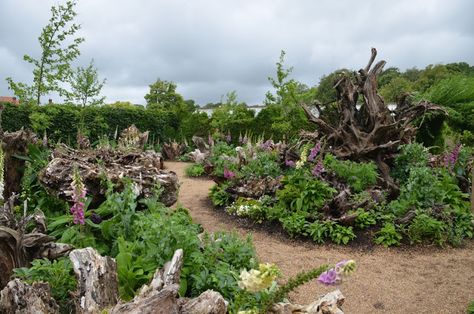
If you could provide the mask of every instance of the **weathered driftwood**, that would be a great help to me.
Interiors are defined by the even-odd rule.
[[[319,115],[314,114],[310,106],[302,105],[309,120],[317,125],[319,133],[324,136],[329,150],[338,157],[356,160],[373,160],[377,163],[385,183],[388,187],[396,189],[396,185],[390,177],[389,168],[385,159],[398,150],[399,145],[411,142],[415,134],[416,128],[411,122],[427,112],[434,111],[445,113],[445,110],[441,107],[424,101],[416,104],[412,104],[409,97],[402,97],[399,102],[393,114],[377,91],[377,77],[381,72],[386,62],[380,61],[372,66],[377,54],[376,48],[372,48],[372,54],[366,67],[362,69],[353,77],[344,74],[335,85],[337,99],[339,120],[335,122],[325,116],[325,109],[322,104],[314,103],[315,108]],[[359,95],[363,96],[362,104],[358,102]]]
[[[236,198],[240,196],[241,197],[253,198],[256,199],[265,195],[274,195],[278,189],[281,185],[280,179],[271,177],[265,177],[263,178],[254,178],[246,180],[241,180],[237,185],[229,187],[226,191],[232,194]]]
[[[120,149],[124,149],[126,150],[130,149],[134,150],[138,149],[139,150],[143,150],[145,145],[148,141],[149,131],[144,132],[140,132],[136,126],[132,124],[131,126],[123,130],[118,140],[118,145]]]
[[[180,305],[180,313],[185,314],[223,314],[227,312],[227,307],[228,305],[220,293],[211,290],[207,290],[201,294],[196,298],[192,299],[185,303]]]
[[[128,313],[145,314],[160,313],[164,314],[173,313],[206,313],[225,314],[228,306],[221,295],[215,292],[206,292],[195,299],[178,302],[178,295],[180,274],[183,263],[183,253],[181,249],[175,251],[172,260],[166,263],[163,268],[156,271],[150,284],[143,287],[135,298],[129,302],[118,302],[118,290],[116,268],[114,259],[101,256],[92,248],[71,251],[70,256],[79,284],[76,294],[76,312],[81,313],[96,313],[106,309],[110,313],[117,314]]]
[[[59,308],[56,302],[51,296],[50,288],[48,283],[38,282],[31,285],[24,283],[18,279],[12,279],[0,293],[0,313],[7,314],[15,314],[19,313],[28,314],[48,314],[59,313]]]
[[[54,243],[54,238],[45,234],[45,219],[43,213],[36,213],[25,217],[17,222],[12,214],[10,205],[14,201],[8,201],[0,210],[0,288],[3,288],[8,282],[14,268],[25,267],[35,258],[45,258],[54,259],[66,254],[73,248],[66,244]],[[25,227],[30,222],[34,222],[36,226],[33,231],[29,233],[25,233]]]
[[[104,257],[100,255],[92,248],[87,248],[83,249],[77,249],[72,251],[69,256],[73,265],[74,271],[78,280],[78,286],[75,303],[77,313],[96,313],[105,308],[115,305],[118,301],[118,280],[116,270],[116,264],[114,259],[110,257]]]
[[[206,154],[208,154],[210,150],[208,143],[207,145],[206,143],[202,137],[194,136],[193,135],[192,140],[194,144],[197,148],[199,150],[203,153]]]
[[[25,164],[25,161],[13,156],[25,156],[28,152],[28,145],[31,144],[38,143],[38,140],[35,134],[29,130],[22,129],[15,132],[7,132],[3,133],[3,138],[0,138],[0,145],[2,145],[5,157],[4,168],[4,176],[5,180],[4,184],[5,188],[3,193],[4,199],[8,199],[13,193],[21,193],[21,184],[22,170]]]
[[[164,157],[168,159],[169,160],[176,160],[179,156],[183,155],[186,150],[187,145],[184,143],[178,143],[174,141],[170,143],[163,143],[162,146]]]
[[[345,300],[345,298],[339,289],[338,289],[321,297],[317,300],[310,304],[305,306],[296,304],[286,303],[278,303],[273,306],[269,313],[278,314],[343,314],[341,307]]]
[[[77,166],[87,190],[88,195],[96,201],[103,199],[105,191],[101,183],[105,177],[120,188],[124,177],[130,178],[134,184],[139,197],[148,197],[154,194],[156,188],[159,184],[163,189],[159,200],[169,207],[176,202],[179,187],[177,175],[171,171],[162,170],[163,162],[161,155],[153,151],[147,151],[143,152],[137,151],[109,150],[89,150],[81,151],[72,149],[66,146],[60,146],[53,152],[51,160],[43,171],[39,174],[39,178],[48,191],[67,201],[71,201],[72,195],[72,187],[71,187],[73,168]]]

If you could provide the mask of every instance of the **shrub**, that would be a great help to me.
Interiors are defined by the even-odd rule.
[[[224,190],[227,188],[227,185],[223,184],[225,185],[214,185],[211,189],[209,194],[214,205],[219,207],[224,206],[229,204],[231,200],[231,197],[229,193]]]
[[[304,235],[305,233],[306,218],[307,214],[303,212],[299,211],[290,214],[284,217],[281,217],[280,220],[284,230],[291,236],[289,237],[294,237],[298,235]]]
[[[51,289],[51,295],[58,303],[62,312],[70,312],[73,308],[73,304],[69,294],[76,290],[77,282],[70,259],[66,256],[53,261],[51,261],[45,258],[33,260],[29,268],[20,268],[14,269],[14,276],[19,278],[30,284],[34,282],[48,282]]]
[[[185,169],[185,174],[189,177],[197,177],[201,176],[205,174],[204,166],[201,164],[194,164],[187,166]]]
[[[377,179],[377,166],[373,162],[367,163],[359,163],[351,161],[343,161],[337,160],[334,156],[330,154],[326,154],[324,161],[324,165],[328,170],[332,171],[340,178],[350,185],[352,189],[356,192],[360,192],[369,187],[375,184]]]
[[[403,182],[408,178],[409,174],[411,168],[416,167],[423,167],[427,166],[429,159],[428,151],[424,146],[418,143],[413,143],[400,146],[400,151],[395,160],[395,166],[392,172],[393,176]]]
[[[402,236],[397,230],[394,224],[392,223],[385,223],[385,224],[382,229],[375,234],[375,243],[377,244],[381,244],[387,247],[395,245],[399,245],[401,240],[402,240]]]
[[[425,213],[419,213],[413,220],[410,224],[407,231],[409,238],[412,243],[421,243],[425,239],[431,242],[433,241],[437,244],[441,246],[447,241],[448,234],[447,231],[448,227],[445,223],[434,218]]]
[[[280,168],[277,154],[273,152],[259,152],[255,159],[250,159],[246,165],[242,166],[239,172],[241,177],[245,178],[256,177],[264,177],[268,176],[275,177],[279,176],[282,172],[281,168]]]

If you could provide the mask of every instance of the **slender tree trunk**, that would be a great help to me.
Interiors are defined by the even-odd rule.
[[[474,166],[473,164],[472,168],[471,189],[471,208],[473,215],[474,213]]]

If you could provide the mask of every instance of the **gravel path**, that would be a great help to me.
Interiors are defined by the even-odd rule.
[[[208,190],[214,184],[211,180],[187,178],[184,174],[184,168],[189,164],[178,162],[166,162],[165,167],[177,173],[182,183],[178,202],[189,209],[194,221],[201,224],[207,232],[223,230],[229,231],[234,230],[242,235],[252,234],[258,256],[262,262],[269,262],[277,264],[285,276],[292,276],[301,270],[310,269],[324,263],[335,263],[343,259],[352,258],[358,263],[358,271],[338,286],[347,298],[343,308],[346,313],[466,313],[467,304],[474,299],[474,242],[470,241],[464,248],[449,248],[441,249],[436,247],[398,248],[386,248],[379,246],[371,248],[352,248],[330,245],[320,245],[287,239],[260,228],[247,227],[234,222],[232,218],[216,211],[208,199]],[[312,282],[301,287],[290,296],[293,301],[305,304],[313,301],[316,297],[334,289]]]

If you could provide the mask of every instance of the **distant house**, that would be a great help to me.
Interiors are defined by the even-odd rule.
[[[18,105],[20,104],[18,99],[15,97],[4,96],[0,96],[0,103],[9,103],[13,104]]]

